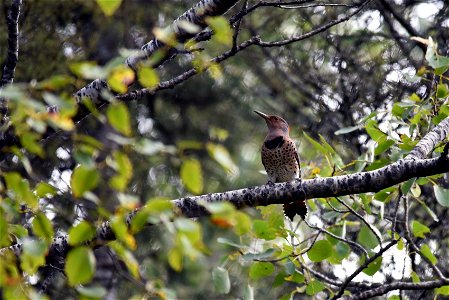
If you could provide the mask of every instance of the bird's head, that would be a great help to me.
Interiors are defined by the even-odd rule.
[[[263,113],[258,111],[253,111],[257,114],[262,117],[265,121],[268,127],[270,133],[277,131],[281,131],[283,134],[287,134],[288,136],[289,130],[289,126],[287,122],[282,118],[278,116],[274,115],[267,115]]]

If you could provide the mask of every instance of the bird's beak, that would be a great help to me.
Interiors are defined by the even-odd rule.
[[[254,112],[266,120],[266,121],[269,120],[269,116],[263,113],[258,111],[254,111]]]

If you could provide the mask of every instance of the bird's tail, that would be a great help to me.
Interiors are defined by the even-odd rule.
[[[290,219],[292,222],[293,220],[295,215],[299,215],[304,220],[308,212],[305,200],[299,200],[301,201],[296,201],[284,204],[283,207],[284,211],[284,215]]]

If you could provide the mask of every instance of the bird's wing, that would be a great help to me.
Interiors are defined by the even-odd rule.
[[[300,166],[300,161],[299,156],[296,150],[295,153],[295,158],[297,162],[298,166],[299,177],[301,177]]]

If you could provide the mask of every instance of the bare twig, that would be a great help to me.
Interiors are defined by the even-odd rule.
[[[238,20],[234,26],[234,31],[232,39],[232,47],[231,51],[236,51],[237,47],[238,40],[238,36],[240,32],[240,27],[243,19],[242,18]],[[242,11],[246,10],[248,1],[246,0],[245,0],[243,6]]]
[[[306,220],[304,220],[307,225],[311,228],[320,231],[318,232],[322,232],[338,240],[353,246],[354,247],[364,253],[367,258],[369,256],[368,253],[360,244],[350,240],[346,239],[335,234],[325,229],[311,224]]]
[[[338,197],[336,197],[337,201],[343,205],[353,214],[363,222],[370,230],[375,236],[377,240],[380,247],[382,247],[382,240],[377,231],[373,229],[372,225],[361,215],[358,213],[351,207]]]
[[[405,238],[410,245],[413,251],[414,251],[419,254],[422,259],[431,267],[437,277],[442,280],[449,280],[443,274],[437,265],[433,264],[421,251],[413,240],[411,236],[409,225],[409,214],[408,216],[409,204],[408,198],[407,195],[404,199],[404,217],[405,225],[404,223]]]
[[[365,262],[358,268],[348,277],[346,279],[342,284],[340,287],[339,291],[335,294],[332,300],[336,300],[337,299],[343,295],[344,291],[350,282],[368,266],[368,265],[379,257],[380,257],[389,249],[393,246],[397,244],[398,240],[392,240],[384,247],[379,250],[376,254],[369,258],[367,258]]]
[[[334,286],[339,287],[343,284],[341,281],[333,279],[326,275],[313,269],[305,264],[301,263],[301,266],[312,274],[319,279],[320,279]],[[361,288],[365,289],[372,288],[380,286],[380,284],[376,283],[353,282],[352,282],[348,283],[348,287],[357,288]]]

